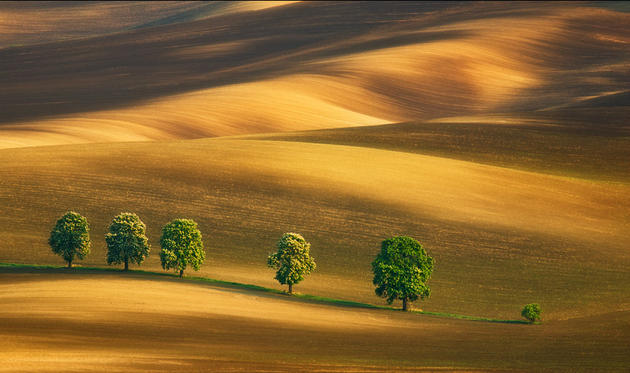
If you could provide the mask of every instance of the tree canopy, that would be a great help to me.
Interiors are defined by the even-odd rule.
[[[68,268],[71,268],[75,257],[82,260],[89,254],[91,245],[89,233],[89,226],[86,218],[75,212],[69,211],[58,220],[51,232],[49,243],[54,253],[61,256],[68,264]]]
[[[196,222],[190,219],[175,219],[163,227],[160,242],[161,248],[160,257],[162,266],[165,270],[174,269],[179,272],[179,276],[182,277],[185,270],[190,266],[195,270],[199,270],[205,259],[205,255],[201,232],[199,230]]]
[[[403,310],[408,310],[408,302],[429,297],[430,289],[426,284],[432,273],[434,265],[434,260],[426,252],[420,243],[411,237],[400,236],[387,239],[382,242],[381,251],[373,261],[372,266],[374,275],[373,282],[376,286],[375,293],[379,296],[385,298],[390,305],[394,300],[399,299],[403,301]]]
[[[310,244],[299,233],[285,233],[277,243],[276,246],[278,250],[274,253],[270,254],[267,261],[268,266],[277,270],[275,277],[281,285],[288,285],[290,295],[293,291],[293,285],[302,281],[306,275],[310,274],[317,267],[314,259],[310,254]]]
[[[526,305],[525,305],[521,313],[521,315],[525,318],[531,323],[533,323],[537,321],[540,321],[541,317],[541,308],[539,304],[535,303],[531,303]]]
[[[150,248],[146,234],[146,226],[135,213],[121,213],[114,218],[105,237],[108,248],[107,259],[107,264],[119,264],[124,263],[124,271],[128,270],[129,261],[140,265],[149,254]]]

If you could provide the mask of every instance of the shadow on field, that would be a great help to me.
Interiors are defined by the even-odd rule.
[[[0,263],[0,274],[15,273],[42,274],[75,274],[79,275],[94,274],[115,276],[124,275],[126,279],[137,278],[166,281],[180,283],[187,283],[204,284],[216,288],[228,289],[242,294],[259,293],[256,295],[277,299],[280,295],[284,300],[326,305],[346,308],[350,307],[354,308],[375,309],[403,312],[399,309],[387,306],[380,306],[371,304],[298,293],[290,295],[283,291],[257,285],[226,281],[196,276],[188,276],[180,279],[176,274],[139,270],[130,270],[126,273],[120,269],[114,268],[86,267],[77,266],[70,268],[48,265],[39,265],[4,263]],[[412,311],[410,313],[430,316],[451,318],[463,320],[513,324],[529,324],[528,322],[517,320],[508,320],[426,311]],[[9,283],[20,283],[21,279],[17,278],[9,281]],[[48,277],[46,281],[54,280]]]

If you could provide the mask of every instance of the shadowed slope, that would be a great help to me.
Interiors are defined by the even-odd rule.
[[[400,123],[378,126],[333,129],[252,136],[247,138],[257,139],[297,141],[359,146],[432,155],[519,169],[566,176],[614,182],[630,182],[630,132],[626,122],[630,115],[630,107],[608,107],[588,107],[518,114],[500,114],[476,116],[449,117],[423,122]]]
[[[529,3],[408,4],[300,3],[276,8],[154,28],[100,38],[0,51],[0,69],[8,73],[0,80],[4,88],[0,95],[3,104],[0,130],[5,133],[1,147],[95,141],[103,132],[109,135],[100,141],[190,138],[281,130],[348,126],[499,112],[509,113],[569,105],[592,97],[627,91],[629,15],[595,8],[583,8],[567,3],[542,7]],[[54,120],[41,119],[55,114]],[[36,61],[50,61],[44,66]]]
[[[207,3],[200,2],[168,1],[149,3],[137,1],[107,2],[41,1],[37,2],[3,1],[0,5],[0,48],[44,43],[58,40],[79,39],[125,31],[132,29],[189,21],[243,11],[256,10],[284,4],[289,2],[276,1],[262,2],[263,1],[241,2],[214,1]]]

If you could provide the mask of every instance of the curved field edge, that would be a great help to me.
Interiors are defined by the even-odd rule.
[[[243,136],[238,138],[285,141],[291,141],[354,146],[422,154],[540,173],[603,182],[630,183],[630,132],[626,126],[626,119],[630,113],[628,107],[596,108],[566,112],[511,114],[447,119],[436,121],[399,123],[382,125],[328,129]],[[604,123],[595,117],[606,117]]]
[[[256,285],[215,279],[206,277],[187,275],[179,281],[182,281],[206,283],[227,288],[234,288],[257,292],[262,292],[286,296],[300,300],[338,306],[401,311],[397,308],[326,297],[308,294],[296,293],[292,295],[280,290]],[[117,273],[123,276],[128,274],[135,275],[145,275],[155,279],[166,277],[172,279],[179,279],[178,275],[171,273],[150,271],[144,270],[129,270],[125,272],[117,268],[73,266],[71,270],[63,266],[30,264],[12,263],[0,263],[0,268],[5,270],[9,269],[18,272],[31,269],[46,273],[98,272]],[[432,311],[415,310],[411,309],[409,313],[424,315],[450,318],[473,321],[478,321],[513,324],[532,324],[522,320],[511,320],[447,313]]]
[[[619,342],[628,339],[630,311],[567,320],[549,320],[537,326],[486,322],[475,322],[445,317],[423,317],[411,313],[361,307],[348,307],[222,284],[141,273],[123,273],[100,269],[82,270],[19,268],[0,268],[0,360],[7,362],[2,368],[12,371],[58,371],[67,370],[123,372],[160,371],[333,371],[369,372],[374,371],[584,371],[624,371],[628,363],[627,346]]]

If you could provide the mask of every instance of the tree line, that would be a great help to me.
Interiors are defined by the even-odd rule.
[[[189,266],[198,271],[205,258],[205,254],[201,233],[198,228],[197,223],[190,219],[176,219],[163,226],[160,241],[161,250],[160,255],[161,264],[164,270],[175,269],[181,278]],[[109,231],[105,236],[107,247],[107,264],[124,264],[124,271],[128,270],[130,262],[141,265],[149,254],[150,248],[146,234],[146,226],[135,213],[121,213],[115,217],[109,227]],[[51,232],[49,243],[54,253],[61,256],[67,263],[69,269],[75,259],[83,260],[90,252],[91,244],[87,219],[76,212],[70,211],[63,215],[56,223]]]
[[[373,279],[376,295],[385,298],[388,304],[392,304],[394,300],[402,300],[402,310],[408,311],[411,302],[429,297],[431,292],[427,282],[430,278],[434,267],[434,260],[416,239],[405,236],[395,236],[382,241],[381,250],[372,263]],[[185,270],[190,267],[197,271],[206,259],[201,233],[196,222],[191,219],[174,219],[162,228],[160,259],[162,268],[166,270],[175,270],[182,278]],[[149,254],[150,248],[146,234],[146,226],[135,213],[122,213],[113,218],[105,238],[107,249],[107,265],[124,264],[124,271],[128,271],[130,262],[141,265]],[[270,254],[267,259],[267,265],[276,270],[275,279],[282,285],[287,285],[289,294],[293,294],[293,285],[297,284],[316,269],[315,259],[310,255],[310,245],[301,234],[289,232],[284,234],[276,244],[276,252]],[[87,219],[78,213],[69,211],[58,220],[51,232],[49,243],[54,253],[61,256],[71,269],[74,259],[84,259],[90,252],[91,244]],[[540,320],[540,306],[536,304],[527,304],[522,312],[522,316],[533,322]]]

